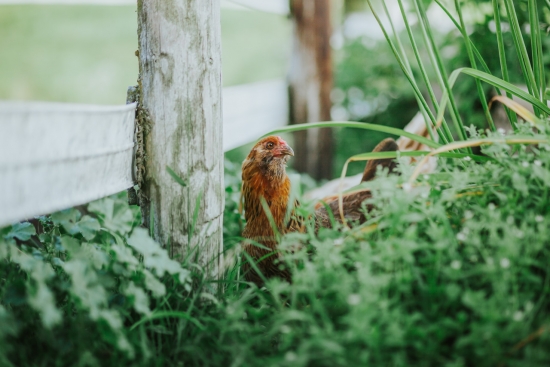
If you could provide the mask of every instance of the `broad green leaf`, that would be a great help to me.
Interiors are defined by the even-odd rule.
[[[86,215],[76,224],[78,230],[83,236],[88,241],[93,239],[97,233],[101,228],[98,220]]]
[[[133,212],[132,211],[127,203],[121,200],[116,200],[112,198],[105,198],[100,200],[93,202],[88,205],[88,210],[93,213],[97,214],[101,224],[105,228],[119,234],[124,235],[130,232],[133,226],[134,220]]]
[[[13,225],[10,230],[5,237],[7,239],[16,238],[22,241],[27,241],[32,237],[30,236],[36,235],[36,231],[34,226],[29,222],[23,222],[21,223],[17,223]]]
[[[56,306],[56,302],[53,294],[45,283],[39,282],[35,293],[31,294],[28,298],[29,305],[35,309],[40,315],[43,324],[45,328],[49,329],[58,324],[62,321],[62,315],[60,311]]]
[[[134,282],[130,281],[128,285],[124,291],[124,294],[131,299],[134,308],[137,312],[146,316],[151,314],[151,311],[149,307],[149,299],[147,295],[142,288],[137,287]]]
[[[48,329],[58,324],[62,321],[61,313],[56,304],[56,300],[46,282],[54,277],[55,273],[50,264],[23,251],[14,245],[6,245],[11,247],[11,262],[18,264],[22,270],[26,272],[29,277],[26,281],[27,301],[29,305],[39,314],[43,325]]]
[[[128,244],[137,251],[143,255],[143,262],[146,267],[153,269],[158,277],[163,276],[166,272],[172,275],[177,275],[179,280],[182,284],[189,280],[189,271],[183,268],[179,262],[171,259],[167,251],[164,249],[148,235],[147,230],[140,228],[135,228],[128,240]]]
[[[74,208],[70,208],[65,210],[54,213],[51,215],[51,219],[54,224],[58,226],[62,226],[65,231],[70,234],[73,235],[79,232],[76,222],[82,217],[80,211]]]
[[[154,297],[158,298],[164,296],[166,293],[166,288],[164,284],[148,270],[144,268],[143,272],[145,275],[145,284],[148,290],[152,293]]]

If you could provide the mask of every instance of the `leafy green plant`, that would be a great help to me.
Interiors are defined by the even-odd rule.
[[[421,160],[416,167],[401,163],[399,176],[379,171],[377,179],[362,186],[372,190],[372,198],[365,203],[373,206],[364,223],[315,230],[312,222],[306,223],[306,232],[283,235],[280,245],[294,278],[291,284],[271,278],[262,290],[243,281],[238,254],[242,216],[239,212],[239,166],[226,162],[226,215],[224,219],[224,277],[208,279],[199,265],[174,261],[141,227],[140,209],[127,205],[124,195],[103,199],[78,209],[72,209],[0,229],[0,365],[13,366],[115,365],[256,366],[543,366],[550,362],[550,205],[550,154],[549,123],[540,64],[543,53],[531,50],[530,65],[519,50],[519,63],[532,67],[532,79],[526,72],[527,93],[515,87],[512,78],[499,79],[484,68],[482,52],[464,30],[466,19],[459,14],[462,4],[453,3],[458,11],[454,19],[469,48],[468,59],[474,65],[447,74],[441,69],[416,73],[400,44],[387,33],[430,127],[441,122],[439,142],[412,135],[397,128],[372,124],[341,122],[294,125],[278,132],[317,127],[345,127],[409,137],[434,149],[430,152],[355,154],[347,162],[394,157],[417,156]],[[507,105],[513,132],[478,129],[465,123],[453,102],[457,91],[451,87],[461,73],[504,90],[499,100]],[[432,43],[421,2],[414,0],[412,8],[418,15],[421,34],[432,53],[428,58],[438,68],[437,44]],[[424,83],[435,76],[448,94],[438,101],[428,91],[427,100],[415,78],[419,76]],[[428,175],[417,174],[423,156],[437,156],[439,171]],[[541,4],[528,0],[523,16],[533,23]],[[533,114],[517,106],[506,94],[522,97],[533,105]],[[315,204],[303,199],[297,213],[308,219]],[[506,17],[513,17],[512,2],[505,0]],[[540,34],[530,42],[537,47],[545,42]],[[437,1],[451,15],[451,7]],[[469,152],[471,147],[481,147],[478,153]],[[523,47],[517,38],[513,47]],[[475,81],[469,93],[478,89]]]
[[[406,183],[411,171],[404,170],[402,177],[385,177],[369,184],[374,196],[368,203],[376,207],[365,224],[342,233],[326,229],[317,236],[305,235],[300,240],[311,242],[316,253],[312,258],[305,251],[292,255],[295,270],[292,287],[284,288],[290,293],[291,307],[299,313],[292,319],[282,323],[293,331],[280,336],[298,358],[310,358],[308,363],[316,365],[482,365],[533,365],[547,361],[549,311],[547,282],[549,278],[548,257],[547,206],[549,141],[531,151],[523,145],[514,155],[507,144],[501,143],[484,147],[483,152],[493,159],[483,164],[463,159],[459,166],[444,164],[446,174],[423,176],[417,184]],[[297,238],[286,238],[285,244],[291,245]],[[308,351],[303,340],[314,347]],[[311,289],[318,289],[314,297]],[[545,332],[537,334],[541,327]]]
[[[176,263],[137,225],[140,221],[139,211],[127,205],[123,195],[94,202],[84,212],[68,210],[30,224],[19,224],[3,230],[0,294],[1,299],[0,360],[6,365],[123,365],[256,366],[339,366],[360,365],[391,366],[543,365],[550,360],[549,236],[550,144],[547,140],[532,148],[521,144],[513,151],[499,132],[484,134],[470,128],[469,133],[478,140],[495,142],[481,147],[486,159],[479,163],[466,154],[440,160],[441,172],[409,183],[413,167],[401,165],[401,176],[387,176],[382,172],[368,184],[374,195],[368,204],[375,206],[364,225],[295,233],[284,236],[280,247],[294,249],[284,257],[293,272],[292,285],[272,278],[263,290],[244,283],[233,255],[234,241],[227,241],[226,277],[218,281],[207,280],[199,267]],[[227,167],[228,210],[234,213],[238,199],[238,168]],[[519,132],[531,139],[539,138],[528,125],[519,123]],[[311,204],[304,201],[299,213],[305,216],[311,212]],[[237,230],[231,230],[226,240],[234,238]]]
[[[137,227],[140,217],[135,207],[129,207],[122,196],[103,199],[89,204],[85,216],[78,209],[70,209],[40,218],[35,222],[41,230],[39,234],[30,222],[19,223],[0,231],[0,273],[2,277],[0,288],[1,310],[0,315],[11,328],[7,328],[12,345],[22,343],[30,336],[34,343],[40,344],[44,352],[49,351],[72,357],[80,363],[95,364],[115,352],[108,350],[109,345],[128,359],[133,359],[139,354],[147,354],[146,346],[136,343],[141,337],[128,334],[128,323],[141,318],[153,317],[157,314],[150,308],[154,301],[160,301],[167,296],[166,285],[171,283],[185,294],[190,291],[191,273],[169,257],[168,253],[148,237],[147,230]],[[12,348],[10,354],[13,365],[36,365],[41,356],[21,348]]]

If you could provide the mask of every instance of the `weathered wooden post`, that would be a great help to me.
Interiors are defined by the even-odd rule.
[[[138,0],[139,68],[140,66],[138,122],[145,134],[143,151],[137,152],[145,163],[139,167],[137,176],[141,179],[141,204],[145,225],[152,226],[155,239],[171,249],[172,256],[184,258],[193,252],[199,262],[204,265],[221,255],[222,243],[222,218],[224,202],[223,177],[223,159],[221,97],[221,52],[220,7],[219,0]],[[183,187],[167,171],[167,165],[187,184]],[[209,271],[216,274],[218,261],[213,261]]]
[[[331,34],[330,10],[331,6],[330,0],[290,0],[291,10],[294,23],[294,41],[289,74],[290,102],[291,123],[299,123],[323,121],[330,121],[330,111],[331,107],[330,94],[332,86],[332,66],[330,40]],[[332,131],[328,129],[315,129],[295,133],[295,139],[294,148],[296,153],[295,166],[299,171],[308,173],[316,179],[325,178],[331,178],[332,170]]]

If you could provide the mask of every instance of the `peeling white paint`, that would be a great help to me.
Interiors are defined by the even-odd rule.
[[[89,202],[96,199],[119,192],[133,185],[132,174],[133,139],[135,104],[119,106],[102,106],[33,102],[0,102],[0,226]]]

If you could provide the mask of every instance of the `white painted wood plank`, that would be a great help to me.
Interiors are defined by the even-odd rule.
[[[133,185],[132,171],[134,118],[135,104],[120,106],[98,106],[67,104],[31,102],[14,103],[0,102],[0,226],[35,216],[49,213],[91,201],[123,190]]]
[[[287,85],[284,80],[268,81],[223,88],[223,118],[224,122],[223,143],[224,152],[242,145],[256,140],[269,131],[287,125],[288,119],[288,98]]]
[[[261,11],[271,13],[285,15],[289,15],[290,13],[289,0],[226,0],[232,3],[237,4],[241,6],[249,9]],[[222,5],[224,3],[222,0]]]
[[[119,106],[104,106],[35,102],[0,102],[0,226],[82,204],[127,189],[133,185],[132,174],[134,116],[135,104]],[[223,88],[223,117],[224,121],[223,150],[227,151],[256,140],[269,131],[286,125],[288,118],[288,101],[286,84],[282,79]]]

